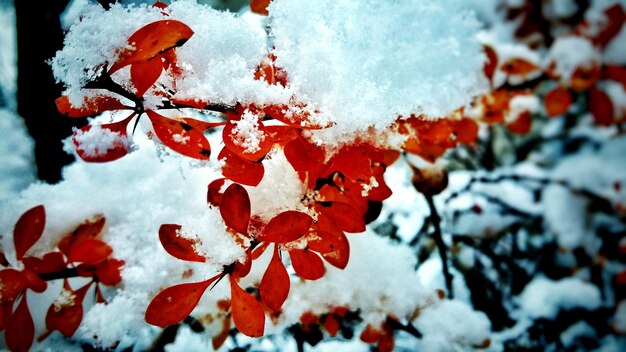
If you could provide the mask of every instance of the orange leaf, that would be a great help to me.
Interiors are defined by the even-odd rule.
[[[72,246],[68,255],[68,261],[95,265],[107,258],[112,252],[112,250],[110,246],[104,242],[96,239],[87,239],[76,243]]]
[[[243,334],[252,337],[258,337],[262,336],[264,332],[265,316],[263,308],[260,302],[241,288],[233,277],[230,277],[231,293],[231,311],[233,320],[236,327]]]
[[[207,139],[202,133],[183,121],[167,118],[151,110],[146,111],[153,125],[154,131],[157,136],[162,143],[171,149],[186,156],[202,160],[208,160],[210,156],[210,145]]]
[[[138,62],[131,65],[130,70],[130,74],[131,80],[136,89],[135,95],[138,97],[142,97],[149,88],[153,86],[160,76],[163,69],[163,61],[161,56],[157,56],[147,61]]]
[[[234,270],[233,271],[232,276],[238,280],[239,279],[244,277],[248,275],[251,269],[252,262],[251,257],[251,252],[249,248],[246,251],[246,255],[243,262],[239,261],[236,261],[234,266]]]
[[[27,296],[24,294],[17,308],[12,314],[10,319],[7,323],[5,334],[5,339],[8,349],[13,352],[17,352],[28,351],[32,344],[34,337],[34,324],[27,303]]]
[[[146,322],[152,325],[163,327],[181,322],[191,313],[198,303],[201,297],[206,290],[219,276],[219,275],[205,281],[181,284],[169,287],[159,293],[150,303],[147,308],[145,315]]]
[[[371,324],[367,324],[366,328],[364,329],[360,335],[360,338],[363,342],[371,344],[378,342],[383,335],[383,332],[373,327]]]
[[[608,126],[612,124],[614,120],[614,110],[612,102],[606,93],[596,87],[592,87],[589,91],[588,98],[589,109],[593,117],[596,124],[604,126]]]
[[[259,290],[262,302],[270,309],[274,311],[279,311],[288,295],[290,288],[290,279],[285,267],[280,257],[277,245],[274,248],[274,252],[271,260],[264,274],[259,287]]]
[[[513,58],[503,63],[500,69],[504,72],[509,75],[513,75],[526,76],[535,71],[539,69],[539,67],[533,63],[527,60],[519,58]]]
[[[212,346],[214,350],[218,350],[224,343],[226,340],[230,335],[231,324],[232,320],[229,316],[223,318],[222,323],[222,327],[219,333],[212,338],[211,343],[212,341]]]
[[[201,244],[200,239],[193,239],[184,237],[180,234],[182,229],[181,225],[171,224],[163,224],[159,229],[159,239],[165,250],[171,255],[182,260],[198,262],[205,262],[206,258],[198,253],[197,254],[196,247]]]
[[[571,88],[575,91],[581,92],[587,90],[593,86],[600,79],[601,75],[601,71],[600,67],[596,64],[589,67],[577,67],[573,73],[571,79]]]
[[[20,272],[12,268],[8,268],[0,271],[0,303],[5,304],[3,303],[12,302],[18,297],[18,295],[28,288],[28,281],[26,277]]]
[[[108,258],[96,266],[95,274],[100,282],[105,285],[110,286],[115,285],[122,281],[121,272],[120,274],[121,267],[126,263],[122,260]]]
[[[260,162],[255,162],[244,159],[235,154],[225,147],[222,150],[218,156],[219,161],[225,161],[222,170],[222,175],[227,178],[235,182],[251,186],[255,186],[259,184],[263,178],[264,174],[264,165]]]
[[[478,136],[479,127],[477,123],[474,119],[466,118],[462,118],[462,119],[454,121],[452,127],[459,143],[469,144],[474,142]]]
[[[43,233],[45,225],[46,219],[45,209],[43,205],[39,205],[28,210],[18,219],[14,229],[14,238],[13,238],[15,247],[17,260],[21,260],[26,252],[37,242]]]
[[[347,147],[342,149],[332,157],[331,161],[338,171],[352,180],[356,181],[359,180],[367,182],[372,175],[371,165],[371,161],[368,154],[368,150],[364,148],[354,147]]]
[[[552,117],[561,115],[565,114],[568,110],[572,102],[572,98],[570,93],[566,88],[559,86],[547,93],[544,99],[544,103],[548,116]]]
[[[146,25],[138,30],[129,38],[126,46],[121,52],[118,59],[109,70],[109,74],[113,73],[121,68],[131,64],[148,61],[156,56],[173,48],[181,46],[193,35],[193,31],[186,25],[180,21],[172,20],[160,20]]]
[[[302,278],[308,280],[316,280],[322,277],[325,272],[325,268],[321,259],[317,254],[307,249],[290,249],[289,252],[293,267],[296,273]]]
[[[270,0],[251,0],[250,5],[251,11],[258,14],[267,16],[268,12],[267,8],[270,4]]]
[[[211,206],[215,206],[215,207],[219,206],[223,193],[220,191],[225,183],[226,178],[220,178],[213,181],[208,185],[207,194],[207,203]]]
[[[277,243],[284,243],[296,240],[306,234],[311,226],[313,219],[308,214],[297,211],[284,211],[271,219],[264,229],[260,240]]]
[[[64,116],[76,118],[92,116],[108,111],[126,109],[130,109],[130,108],[114,97],[99,95],[92,97],[85,97],[81,106],[80,107],[76,107],[71,104],[67,96],[62,96],[56,99],[55,101],[58,111]]]
[[[220,204],[220,213],[227,226],[242,234],[247,235],[248,225],[250,218],[251,206],[248,194],[244,187],[236,183],[229,186],[223,194]]]

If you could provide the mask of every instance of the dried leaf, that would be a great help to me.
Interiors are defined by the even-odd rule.
[[[25,352],[30,350],[34,337],[34,324],[28,307],[26,294],[24,294],[15,311],[11,314],[11,318],[7,323],[5,334],[5,341],[9,350],[13,352]]]
[[[171,255],[179,259],[188,261],[199,262],[206,262],[206,257],[198,253],[196,249],[201,243],[199,239],[188,238],[181,236],[182,227],[180,225],[172,224],[163,224],[159,229],[159,239],[165,250]]]
[[[147,308],[145,315],[145,321],[152,325],[163,327],[181,322],[191,313],[198,303],[201,297],[206,290],[219,276],[219,275],[205,281],[181,284],[169,287],[159,293],[150,303]]]
[[[138,30],[129,38],[126,46],[121,52],[118,59],[112,66],[109,71],[110,74],[128,65],[140,62],[145,62],[170,49],[181,46],[193,35],[193,31],[186,25],[180,21],[172,20],[160,20],[146,25]]]
[[[325,268],[321,259],[316,253],[306,249],[290,249],[289,252],[293,267],[296,273],[302,278],[308,280],[316,280],[322,277],[325,272]]]
[[[297,211],[285,211],[272,218],[264,229],[260,240],[263,241],[278,243],[284,243],[294,241],[306,234],[311,226],[313,219],[308,214]]]
[[[274,248],[274,252],[271,260],[264,274],[259,287],[259,290],[262,302],[270,309],[274,311],[279,311],[288,295],[290,288],[290,279],[285,267],[280,257],[277,245]]]
[[[241,288],[233,277],[230,277],[231,293],[231,311],[233,320],[236,327],[243,334],[252,337],[262,337],[264,332],[265,316],[263,308],[260,302]]]
[[[242,234],[247,235],[248,231],[248,224],[250,220],[251,206],[248,194],[244,187],[236,183],[229,186],[223,194],[220,204],[220,213],[227,226]]]
[[[201,160],[208,160],[210,156],[210,145],[207,139],[202,133],[183,121],[178,120],[165,117],[151,110],[145,111],[153,125],[154,132],[162,143],[171,149],[186,156]]]
[[[45,209],[43,205],[39,205],[28,210],[18,219],[14,229],[14,242],[17,260],[21,260],[26,252],[37,242],[43,233],[45,225],[46,219]]]

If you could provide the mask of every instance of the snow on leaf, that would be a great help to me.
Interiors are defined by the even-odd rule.
[[[306,249],[294,249],[296,248],[288,250],[292,263],[292,265],[296,273],[302,278],[308,280],[316,280],[322,278],[326,270],[320,257],[315,253]]]
[[[215,206],[215,207],[219,206],[223,194],[221,190],[224,185],[226,181],[226,178],[220,178],[213,181],[208,185],[207,190],[207,203],[211,206]]]
[[[245,110],[239,119],[229,119],[224,128],[222,133],[224,144],[230,151],[247,160],[252,161],[257,161],[268,153],[273,145],[272,141],[268,137],[264,125],[261,121],[259,116],[254,114],[248,110]]]
[[[32,345],[34,337],[34,324],[28,307],[26,294],[24,294],[17,308],[13,313],[6,326],[5,337],[6,344],[10,351],[15,352],[24,352],[29,350]]]
[[[126,46],[121,52],[118,59],[112,66],[109,71],[110,74],[130,64],[147,61],[162,53],[176,47],[181,46],[193,35],[193,31],[186,25],[180,21],[172,20],[161,20],[146,25],[138,30],[129,38]]]
[[[265,171],[263,164],[259,162],[250,161],[240,157],[225,147],[222,150],[218,156],[218,159],[224,162],[224,164],[221,171],[223,176],[235,182],[251,186],[257,186],[263,178]]]
[[[95,239],[88,239],[75,243],[71,248],[68,255],[68,261],[71,262],[90,264],[95,265],[107,258],[112,252],[111,247],[103,241]]]
[[[210,155],[210,146],[208,141],[202,133],[183,121],[168,118],[150,110],[146,112],[149,118],[152,123],[155,133],[162,143],[171,149],[186,156],[202,160],[208,160]]]
[[[278,246],[275,244],[273,256],[262,278],[259,289],[261,300],[267,307],[274,311],[280,310],[289,293],[290,287],[290,281],[289,276],[279,254]]]
[[[48,331],[58,331],[66,337],[71,337],[77,330],[83,317],[83,302],[85,295],[91,284],[90,283],[75,291],[72,290],[67,283],[55,302],[48,309],[45,320]]]
[[[263,336],[265,320],[265,316],[262,304],[256,299],[240,287],[234,278],[231,275],[230,279],[231,291],[231,311],[233,320],[236,327],[243,334],[252,337],[258,337]]]
[[[127,134],[126,130],[129,123],[134,117],[134,114],[121,121],[113,123],[100,125],[87,125],[76,131],[71,139],[76,149],[78,156],[83,160],[89,162],[108,162],[116,160],[128,154],[131,149],[131,142]]]
[[[159,239],[165,250],[171,255],[182,260],[198,262],[205,262],[207,259],[196,251],[197,246],[200,245],[200,240],[181,236],[182,232],[182,228],[180,225],[172,224],[163,224],[159,229]]]
[[[227,226],[242,234],[247,235],[251,212],[251,206],[250,199],[246,190],[243,186],[235,183],[229,186],[223,194],[220,204],[220,213]]]
[[[205,281],[181,284],[169,287],[159,293],[150,303],[147,308],[145,315],[146,322],[152,325],[163,327],[181,322],[191,313],[198,303],[201,297],[206,290],[219,276],[219,275]]]
[[[5,304],[3,303],[12,302],[18,297],[18,295],[22,292],[28,287],[28,281],[21,272],[11,268],[8,268],[0,271],[0,303]]]
[[[37,242],[43,233],[45,225],[46,219],[45,209],[43,205],[39,205],[28,210],[19,218],[15,226],[13,236],[17,260],[21,260],[26,252]]]
[[[313,219],[308,214],[297,211],[285,211],[272,218],[264,229],[260,240],[277,243],[284,243],[296,240],[306,234],[311,226]]]
[[[65,116],[76,118],[92,116],[108,111],[126,109],[130,108],[114,97],[99,95],[92,97],[85,97],[81,106],[77,107],[73,106],[67,96],[62,96],[56,99],[55,101],[58,111]]]

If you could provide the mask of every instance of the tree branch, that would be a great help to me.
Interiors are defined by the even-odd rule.
[[[447,254],[447,248],[443,240],[441,228],[440,226],[441,220],[434,203],[432,196],[424,195],[429,207],[431,215],[431,222],[434,228],[434,232],[432,235],[433,239],[436,243],[441,260],[443,273],[445,280],[446,288],[448,292],[449,298],[454,298],[453,288],[452,284],[453,278],[449,270]]]

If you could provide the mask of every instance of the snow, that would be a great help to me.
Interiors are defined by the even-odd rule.
[[[568,310],[579,308],[590,310],[599,309],[602,303],[600,291],[595,285],[585,282],[575,277],[571,277],[556,281],[540,276],[534,278],[525,288],[520,297],[520,305],[524,312],[530,317],[534,319],[540,318],[555,319],[560,310]]]
[[[33,152],[34,144],[28,135],[22,120],[19,116],[7,109],[0,109],[0,145],[0,151],[2,168],[0,168],[0,200],[13,196],[26,187],[35,180],[34,157]]]
[[[469,103],[472,97],[484,91],[486,87],[481,71],[484,57],[476,37],[479,24],[461,1],[452,0],[429,2],[415,0],[399,2],[332,0],[314,1],[298,0],[272,1],[269,21],[277,66],[285,70],[291,87],[298,98],[312,104],[323,114],[338,124],[334,127],[320,131],[316,136],[320,141],[349,140],[355,132],[363,132],[370,126],[380,129],[387,127],[399,116],[407,117],[411,114],[423,114],[433,118],[444,116],[461,106]]]
[[[555,72],[563,83],[566,84],[571,80],[573,74],[577,68],[590,68],[599,64],[601,59],[600,53],[598,51],[588,39],[576,36],[566,36],[557,38],[551,47],[548,55],[546,59],[547,65],[555,63]]]
[[[262,143],[265,138],[265,134],[259,129],[259,116],[246,109],[240,118],[242,119],[232,122],[237,126],[232,129],[230,137],[232,138],[233,143],[245,149],[245,153],[254,153],[260,150],[260,143]]]
[[[86,131],[78,130],[74,137],[77,144],[76,150],[82,152],[87,157],[95,157],[105,155],[109,149],[118,148],[122,148],[125,150],[130,150],[132,142],[130,140],[126,135],[103,128],[100,125],[94,124]]]

